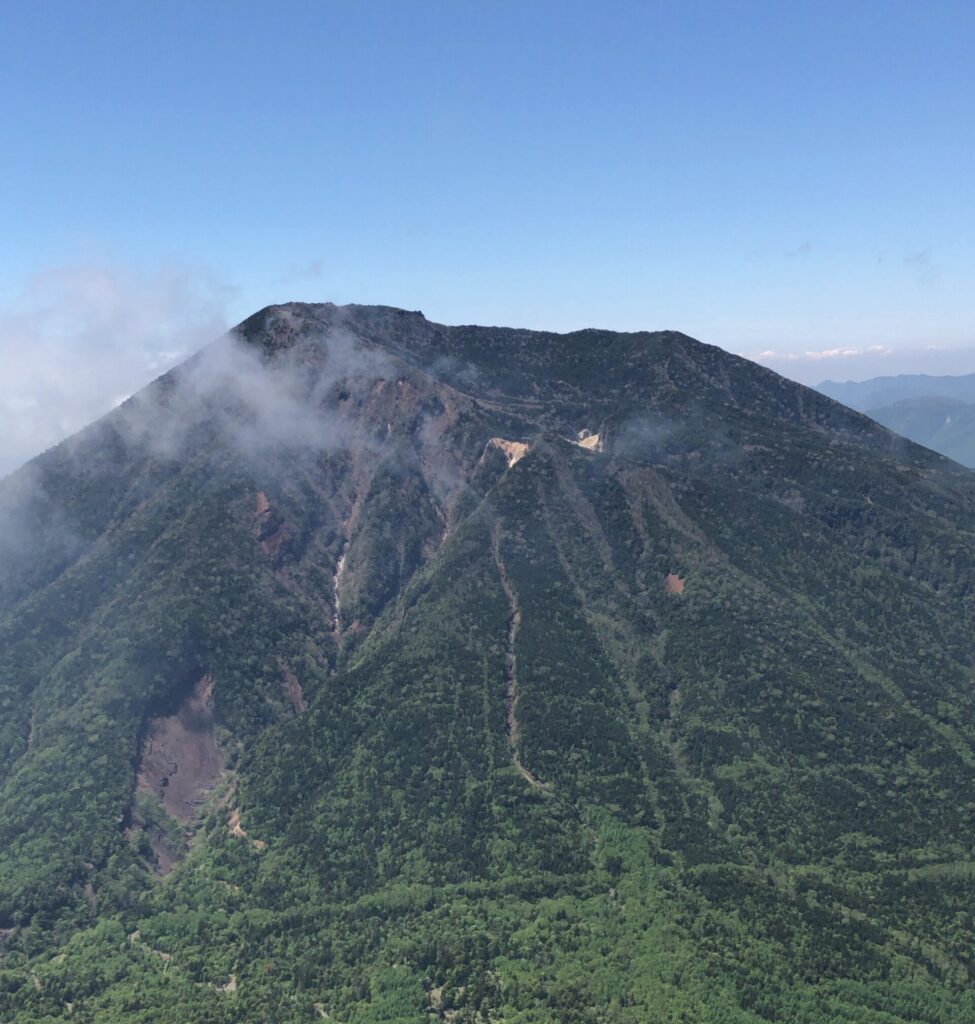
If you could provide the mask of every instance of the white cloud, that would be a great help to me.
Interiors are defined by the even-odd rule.
[[[797,361],[800,357],[799,353],[788,352],[778,352],[774,350],[764,350],[750,357],[759,362],[792,361]],[[747,353],[741,353],[747,358],[749,357]]]
[[[140,273],[109,265],[74,265],[48,269],[29,278],[18,297],[0,311],[0,476],[109,410],[133,392],[227,329],[223,310],[231,293],[209,273],[172,265],[150,273]]]
[[[828,360],[846,359],[864,356],[884,356],[893,354],[893,349],[879,344],[864,348],[850,347],[839,347],[821,350],[806,350],[802,352],[766,350],[746,357],[762,363],[790,362],[818,362]]]
[[[826,349],[789,350],[767,349],[740,353],[745,357],[765,365],[790,378],[809,384],[817,384],[825,379],[842,380],[862,380],[880,376],[923,373],[955,375],[975,372],[975,346],[953,347],[940,343],[930,343],[911,347],[879,344],[852,346],[837,346]]]

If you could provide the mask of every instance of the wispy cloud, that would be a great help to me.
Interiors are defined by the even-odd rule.
[[[20,294],[0,314],[0,476],[111,409],[144,384],[226,330],[224,310],[231,291],[206,271],[171,265],[151,273],[140,273],[105,264],[60,266],[36,274],[26,282]]]
[[[783,254],[786,258],[791,259],[803,258],[809,255],[813,251],[814,244],[811,239],[806,239],[797,245],[789,249],[785,250]]]
[[[940,269],[934,260],[930,247],[924,247],[907,254],[902,261],[903,265],[914,274],[920,284],[929,285],[934,283],[940,278]]]

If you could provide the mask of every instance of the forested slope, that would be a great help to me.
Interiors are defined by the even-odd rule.
[[[0,1017],[14,1021],[460,1021],[967,1022],[975,1017],[972,985],[975,770],[975,487],[968,472],[816,393],[677,333],[552,335],[495,328],[443,327],[400,309],[293,305],[268,309],[77,437],[0,483]]]

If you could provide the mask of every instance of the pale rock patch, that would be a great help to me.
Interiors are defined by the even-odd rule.
[[[524,442],[514,441],[498,437],[494,437],[489,440],[488,444],[500,450],[504,455],[507,462],[508,468],[510,468],[523,458],[530,451],[530,446]]]

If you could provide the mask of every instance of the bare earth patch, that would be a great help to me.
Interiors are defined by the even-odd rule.
[[[275,513],[265,492],[257,491],[255,497],[254,520],[257,538],[265,555],[272,558],[277,554],[284,540],[285,535],[284,526],[280,519]]]
[[[681,595],[684,591],[686,581],[674,573],[669,573],[665,578],[664,582],[667,592],[676,595]]]
[[[247,834],[242,827],[240,823],[241,816],[239,809],[233,809],[230,814],[228,820],[228,826],[232,835],[239,838],[246,838]]]
[[[515,650],[516,641],[521,622],[521,612],[515,592],[511,585],[500,551],[500,530],[495,526],[492,539],[495,561],[498,569],[501,585],[509,604],[510,614],[506,635],[505,670],[505,721],[509,750],[513,764],[524,779],[534,787],[546,791],[551,788],[549,783],[543,782],[526,767],[521,759],[518,747],[519,729],[517,714],[518,691],[517,686],[517,656]]]
[[[236,808],[230,812],[228,819],[228,825],[230,833],[237,838],[248,838],[248,833],[242,828],[240,810]],[[250,840],[254,848],[258,850],[263,850],[266,846],[264,840]]]
[[[137,783],[137,791],[148,793],[159,799],[168,814],[184,824],[192,824],[198,816],[200,806],[210,794],[224,771],[224,759],[213,735],[213,677],[207,672],[198,682],[173,714],[152,719],[142,746]]]
[[[509,469],[528,453],[530,446],[526,443],[517,441],[513,441],[498,437],[494,437],[487,443],[503,452]]]
[[[295,711],[300,714],[306,710],[306,704],[300,684],[297,678],[288,665],[282,665],[282,686],[286,697]]]
[[[602,451],[602,445],[600,435],[592,433],[589,429],[584,429],[578,432],[577,438],[574,443],[585,450],[592,451]]]

